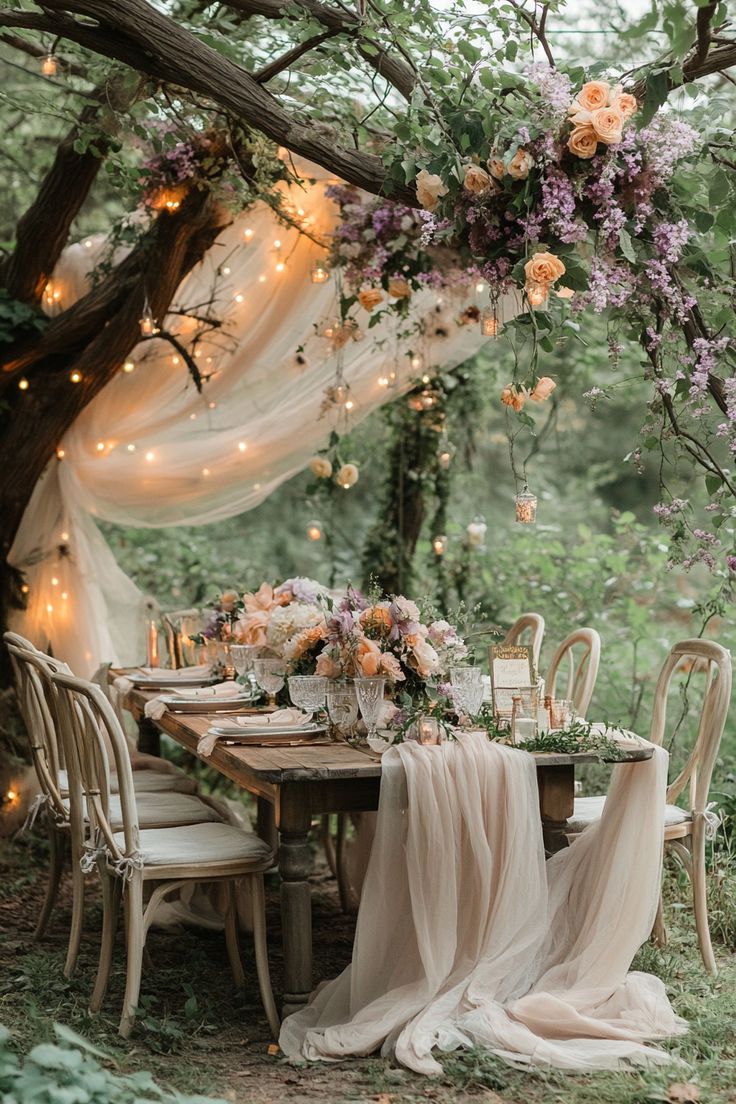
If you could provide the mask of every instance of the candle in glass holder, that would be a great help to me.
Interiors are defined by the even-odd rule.
[[[58,60],[52,52],[42,57],[41,70],[42,75],[49,77],[56,76],[58,71]]]
[[[540,283],[533,283],[526,286],[526,293],[528,301],[531,307],[535,309],[545,307],[548,301],[549,289],[548,285]]]
[[[150,620],[147,632],[147,664],[149,667],[156,668],[160,666],[160,659],[158,641],[158,628],[156,620]]]
[[[433,550],[436,556],[440,557],[444,555],[447,549],[447,545],[448,539],[446,535],[442,534],[443,535],[438,535],[433,538],[432,543]]]
[[[421,745],[438,745],[441,741],[441,733],[439,721],[435,718],[430,716],[423,716],[419,718],[418,729],[418,740]]]
[[[515,501],[517,522],[524,524],[535,524],[538,500],[536,496],[529,491],[528,483],[525,483],[523,491],[516,495]]]
[[[499,319],[494,306],[487,306],[482,311],[480,317],[480,327],[482,335],[488,337],[497,337],[502,329],[502,325]]]
[[[313,264],[311,270],[311,282],[314,284],[322,284],[328,282],[330,279],[330,272],[322,261],[317,260]]]

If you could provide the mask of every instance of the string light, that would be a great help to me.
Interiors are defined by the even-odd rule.
[[[59,585],[59,581],[58,577],[55,576],[51,578],[50,582],[52,586],[57,586]]]
[[[150,450],[145,453],[145,459],[147,462],[151,462],[155,460],[155,453]]]
[[[478,293],[482,293],[485,289],[485,284],[481,281],[476,283],[475,288],[476,292]]]
[[[202,474],[205,478],[206,477],[210,475],[210,469],[206,467],[202,469]]]
[[[123,371],[128,374],[133,372],[136,366],[133,361],[126,361],[123,366]]]
[[[260,275],[258,279],[260,284],[261,283],[265,283],[267,278],[265,275]]]
[[[410,363],[412,368],[417,371],[422,369],[424,365],[424,357],[420,354],[414,354],[411,358]]]
[[[54,609],[53,605],[49,602],[46,606],[46,611],[48,614],[52,614]]]
[[[7,790],[5,796],[5,800],[7,803],[11,803],[15,802],[18,798],[18,793],[12,788]]]
[[[215,401],[210,401],[208,404],[208,408],[212,410],[213,409],[215,409],[217,405]]]
[[[172,364],[176,366],[180,364],[180,358],[177,356],[172,356]]]
[[[25,391],[29,389],[29,384],[28,380],[23,376],[18,383],[18,387],[21,391]]]
[[[238,303],[243,303],[244,301],[244,296],[240,293],[234,295],[234,300]]]
[[[282,242],[278,239],[276,239],[273,244],[275,249],[279,250],[282,246]]]
[[[239,451],[243,454],[247,449],[247,443],[242,441],[240,441],[237,446]]]
[[[147,295],[145,295],[143,311],[139,322],[141,335],[145,337],[149,337],[154,336],[160,332],[156,320],[153,315],[148,299]]]
[[[196,420],[197,416],[197,414],[196,413],[192,413],[189,415],[189,419],[193,421]]]
[[[69,596],[67,591],[62,591],[61,594],[61,598],[63,601],[67,601]]]
[[[29,592],[30,588],[28,584],[27,583],[23,583],[20,588],[22,594],[27,595]]]
[[[347,398],[344,404],[345,409],[349,411],[354,409],[355,403],[351,398]]]
[[[104,442],[97,442],[96,447],[96,451],[100,452],[104,451],[105,447]]]
[[[282,261],[278,261],[275,267],[275,271],[279,273],[283,273],[286,268],[286,264]]]
[[[50,77],[56,76],[58,72],[58,59],[51,51],[46,55],[42,57],[41,64],[41,72],[43,76]]]
[[[70,375],[70,381],[75,384],[80,383],[82,379],[82,374],[77,370],[73,370]]]
[[[385,388],[389,387],[390,383],[388,376],[382,375],[377,380],[378,385]]]
[[[127,451],[131,452],[135,452],[136,448],[135,444],[128,444],[127,447]]]
[[[231,274],[231,269],[229,266],[225,266],[224,268],[223,266],[222,273],[227,276]]]
[[[308,523],[306,531],[307,538],[311,541],[315,542],[321,540],[322,536],[321,523],[315,520]]]
[[[84,247],[88,249],[92,248],[93,243],[91,239],[86,239],[84,242]]]
[[[432,544],[433,550],[436,556],[441,557],[446,553],[448,537],[444,534],[433,537]]]
[[[70,538],[70,534],[66,531],[62,531],[60,535],[60,540],[64,543],[68,542]]]
[[[64,448],[60,447],[56,449],[56,455],[59,460],[63,459],[65,455],[65,451]]]
[[[254,235],[253,229],[249,228],[245,228],[243,231],[243,236],[246,242],[250,242]]]
[[[62,294],[61,289],[50,280],[46,285],[44,291],[44,298],[49,306],[60,303]]]

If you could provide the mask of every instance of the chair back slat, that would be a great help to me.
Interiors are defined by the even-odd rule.
[[[33,765],[42,791],[49,801],[55,814],[59,819],[67,820],[69,815],[59,788],[59,758],[56,722],[39,672],[40,660],[36,650],[30,651],[6,640],[15,676],[20,711],[27,731]]]
[[[66,716],[64,729],[73,738],[67,741],[67,753],[73,761],[68,764],[68,769],[77,776],[85,800],[93,845],[98,846],[104,841],[115,860],[135,855],[140,848],[139,829],[131,765],[126,740],[119,721],[103,692],[98,686],[63,672],[57,672],[50,677],[60,691],[59,696]],[[110,759],[108,750],[110,748],[117,777],[124,841],[124,851],[116,843],[115,834],[118,829],[111,824],[109,808],[110,802]]]
[[[732,663],[730,653],[717,642],[696,638],[677,643],[672,648],[661,670],[656,687],[650,734],[650,742],[661,745],[664,741],[669,690],[673,677],[684,661],[692,661],[692,673],[704,672],[704,693],[695,739],[684,766],[668,788],[667,801],[672,805],[688,786],[690,811],[703,813],[707,808],[711,780],[729,708],[732,688]]]
[[[510,627],[505,635],[503,643],[508,645],[521,644],[524,636],[528,634],[528,641],[532,649],[532,656],[535,669],[538,669],[540,653],[545,631],[545,620],[543,616],[537,613],[529,612],[521,615]]]
[[[545,693],[553,697],[557,697],[557,681],[560,669],[564,664],[567,669],[567,680],[565,698],[574,701],[576,714],[580,717],[586,718],[595,687],[600,663],[601,641],[598,632],[591,628],[580,628],[568,635],[558,646],[554,653],[549,666],[545,682]],[[576,661],[575,648],[580,650]]]

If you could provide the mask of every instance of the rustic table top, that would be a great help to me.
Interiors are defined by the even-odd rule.
[[[210,756],[200,758],[221,770],[230,777],[248,776],[266,783],[307,782],[356,778],[379,778],[381,773],[381,761],[379,756],[368,750],[357,749],[343,742],[325,744],[272,747],[264,746],[237,746],[218,741]],[[198,741],[223,714],[203,713],[166,713],[154,724],[195,754]],[[600,756],[590,752],[568,753],[532,753],[539,768],[568,766],[600,761]],[[157,691],[134,689],[126,696],[125,705],[142,714],[146,702],[157,695]],[[620,762],[634,762],[650,759],[654,751],[650,744],[634,748],[623,748]],[[125,670],[110,670],[111,678],[126,674]]]

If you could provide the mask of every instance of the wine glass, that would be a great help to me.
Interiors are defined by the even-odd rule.
[[[259,645],[239,644],[232,644],[230,647],[230,652],[233,664],[239,676],[243,677],[248,684],[252,692],[255,688],[255,680],[253,676],[253,664],[255,659],[260,655],[261,649]]]
[[[336,735],[349,735],[358,718],[358,699],[354,685],[346,681],[338,680],[330,680],[327,690],[326,697],[328,713]]]
[[[482,706],[484,689],[481,668],[469,666],[451,668],[451,682],[453,689],[453,697],[458,708],[458,711],[471,717],[477,714]]]
[[[281,658],[256,658],[253,662],[253,669],[256,681],[259,687],[269,695],[269,706],[274,709],[276,705],[276,694],[284,687],[286,672],[286,661]]]
[[[289,694],[293,704],[308,713],[313,714],[324,708],[327,689],[327,677],[314,675],[315,676],[289,676],[288,681]]]
[[[361,716],[366,725],[368,740],[375,739],[377,735],[377,725],[383,701],[385,682],[385,677],[381,676],[359,677],[353,680]]]

